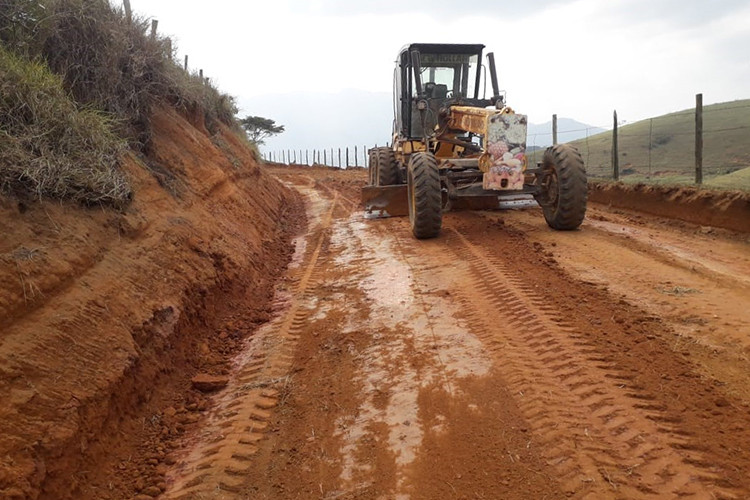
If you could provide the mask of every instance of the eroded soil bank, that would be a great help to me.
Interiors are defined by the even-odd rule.
[[[190,378],[198,373],[221,374],[228,372],[227,358],[254,326],[269,319],[274,280],[291,256],[290,240],[304,222],[298,195],[269,176],[256,162],[249,148],[228,129],[211,136],[199,121],[192,123],[171,110],[162,109],[152,118],[153,141],[147,158],[126,157],[125,168],[134,184],[135,201],[123,212],[33,200],[0,197],[0,466],[0,499],[129,498],[139,494],[156,496],[165,488],[164,469],[168,451],[190,421],[207,406],[203,394],[191,388]]]
[[[738,191],[707,190],[690,187],[681,187],[659,186],[641,184],[633,185],[617,183],[594,182],[590,184],[589,200],[617,208],[634,210],[649,214],[670,218],[700,225],[722,228],[746,233],[750,233],[750,194]]]

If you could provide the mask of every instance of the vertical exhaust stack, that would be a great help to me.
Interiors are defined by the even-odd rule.
[[[427,145],[428,137],[428,133],[426,129],[426,112],[428,105],[424,91],[421,76],[421,67],[420,54],[418,50],[412,50],[411,55],[412,65],[417,93],[418,95],[417,108],[419,112],[423,135],[423,141],[426,147]]]
[[[417,90],[418,96],[420,99],[424,98],[424,90],[422,85],[421,76],[421,69],[420,54],[418,50],[411,50],[411,59],[415,82],[415,85]]]
[[[495,62],[494,53],[490,51],[487,56],[489,63],[491,81],[492,85],[493,93],[492,101],[493,105],[497,105],[498,100],[502,105],[502,98],[500,94]]]

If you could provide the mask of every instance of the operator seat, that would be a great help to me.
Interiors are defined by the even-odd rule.
[[[432,91],[431,97],[437,99],[446,99],[448,90],[447,85],[443,84],[434,84]]]

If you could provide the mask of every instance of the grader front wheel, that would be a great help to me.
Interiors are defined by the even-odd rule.
[[[442,222],[442,201],[441,184],[436,157],[430,153],[419,152],[411,155],[407,170],[407,180],[409,216],[413,234],[418,239],[435,238],[440,233]]]
[[[567,144],[560,144],[547,149],[543,157],[542,171],[538,178],[539,189],[536,198],[543,210],[545,219],[549,226],[557,230],[573,230],[578,228],[584,220],[587,200],[587,179],[582,157],[574,147]]]

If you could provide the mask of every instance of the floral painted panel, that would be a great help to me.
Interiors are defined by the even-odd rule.
[[[527,161],[525,153],[527,129],[527,116],[514,114],[497,114],[490,117],[487,127],[486,141],[490,164],[488,171],[483,175],[483,188],[490,190],[523,190],[524,176]]]

